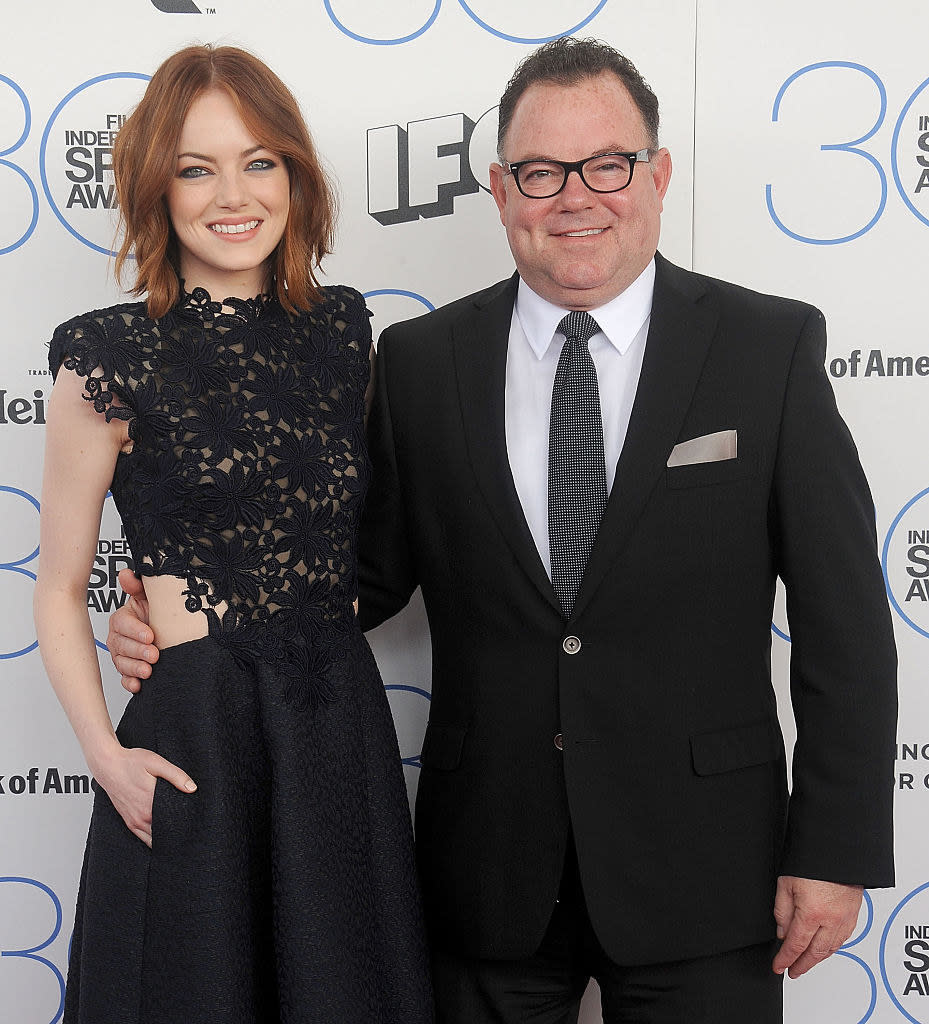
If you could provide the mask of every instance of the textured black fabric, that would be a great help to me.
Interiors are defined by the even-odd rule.
[[[153,807],[153,849],[132,836],[101,788],[96,793],[78,903],[66,995],[65,1024],[428,1024],[431,1014],[405,790],[386,696],[363,636],[357,630],[339,670],[340,696],[309,713],[297,713],[285,702],[272,672],[243,667],[210,636],[166,649],[140,693],[131,698],[117,731],[122,745],[150,747],[186,769],[199,785],[195,794],[185,794],[159,779]]]
[[[302,705],[331,697],[331,673],[353,624],[352,602],[356,594],[354,545],[358,514],[370,474],[363,434],[363,402],[369,370],[370,325],[362,297],[349,287],[330,287],[322,303],[309,313],[288,314],[273,297],[216,302],[198,288],[156,323],[147,317],[143,303],[126,304],[78,316],[56,329],[49,349],[52,373],[62,365],[86,377],[85,395],[106,418],[127,420],[134,450],[119,457],[111,487],[139,575],[174,575],[187,581],[187,609],[207,615],[209,634],[250,664],[273,666],[291,700]]]
[[[586,311],[572,311],[559,322],[558,329],[566,338],[555,374],[552,393],[549,448],[548,513],[552,583],[565,617],[569,618],[607,502],[603,430],[596,369],[588,348],[589,339],[601,329],[594,318]]]
[[[362,423],[371,334],[363,299],[349,288],[328,288],[324,303],[308,314],[290,315],[273,299],[216,303],[199,290],[155,323],[137,303],[80,316],[57,330],[49,353],[53,373],[63,364],[86,377],[85,395],[102,415],[127,420],[134,450],[119,457],[112,486],[138,572],[186,579],[188,610],[207,614],[209,636],[164,650],[142,692],[130,700],[117,733],[123,745],[149,747],[185,769],[199,785],[195,794],[182,793],[159,779],[154,796],[152,851],[130,833],[103,791],[97,791],[80,888],[66,999],[65,1024],[428,1024],[431,1008],[406,793],[389,706],[373,658],[354,618],[356,521],[369,475]]]

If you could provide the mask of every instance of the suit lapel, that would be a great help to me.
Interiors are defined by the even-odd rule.
[[[507,455],[505,423],[505,386],[508,340],[518,281],[515,276],[477,296],[469,315],[461,318],[451,330],[461,413],[470,461],[481,492],[498,526],[521,566],[545,598],[557,609],[557,600],[526,521],[513,479]]]
[[[651,319],[641,373],[628,429],[605,514],[575,603],[574,616],[582,612],[614,560],[620,554],[638,520],[651,493],[666,468],[667,459],[678,438],[718,321],[714,305],[710,302],[699,279],[666,262],[658,254]]]

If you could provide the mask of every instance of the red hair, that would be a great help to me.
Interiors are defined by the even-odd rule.
[[[164,61],[151,78],[141,102],[120,129],[114,145],[113,164],[123,238],[116,260],[116,278],[121,281],[127,260],[134,254],[137,266],[133,294],[145,294],[149,316],[159,318],[177,302],[180,292],[178,243],[168,214],[165,195],[175,172],[178,139],[191,105],[205,91],[218,88],[227,91],[245,126],[259,144],[283,157],[290,178],[290,208],[284,234],[269,260],[277,295],[283,306],[292,311],[312,308],[322,297],[315,271],[332,248],[335,214],[334,194],[293,94],[271,70],[255,56],[236,47],[188,46]]]

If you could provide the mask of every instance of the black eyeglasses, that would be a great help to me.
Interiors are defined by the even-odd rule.
[[[609,193],[619,191],[627,187],[632,179],[634,167],[637,162],[647,163],[653,150],[646,148],[635,152],[616,152],[590,157],[584,160],[573,162],[553,160],[529,160],[506,164],[507,171],[513,175],[519,190],[525,197],[542,199],[554,197],[564,188],[571,172],[575,170],[587,188],[598,193]]]

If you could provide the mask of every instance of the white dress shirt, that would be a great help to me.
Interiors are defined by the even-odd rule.
[[[548,450],[552,391],[556,369],[565,340],[556,327],[567,312],[541,298],[520,279],[509,333],[505,388],[505,424],[507,452],[512,475],[525,517],[545,568],[551,575],[548,526]],[[637,279],[617,297],[600,308],[589,311],[602,329],[589,340],[589,349],[597,372],[604,437],[607,490],[612,488],[617,463],[623,447],[640,374],[650,318],[656,268],[653,260]]]

